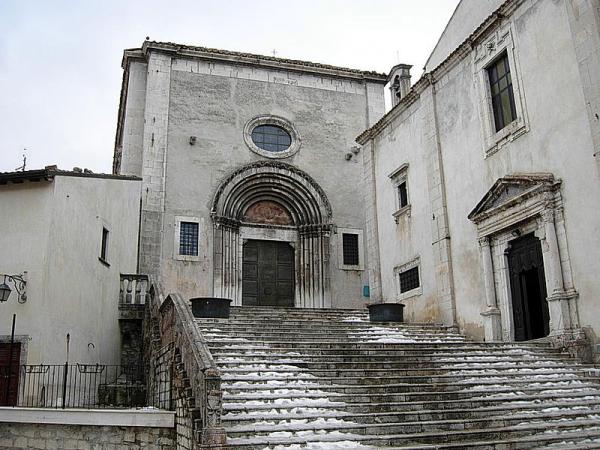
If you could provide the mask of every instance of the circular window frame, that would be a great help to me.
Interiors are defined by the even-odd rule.
[[[272,159],[281,159],[290,157],[297,153],[301,146],[301,139],[297,130],[291,122],[281,117],[270,115],[265,115],[256,117],[247,122],[244,128],[243,134],[245,143],[251,151],[259,155]],[[290,135],[291,143],[289,147],[283,151],[277,152],[265,150],[257,146],[252,139],[252,133],[255,128],[262,125],[270,125],[277,126],[283,129]]]

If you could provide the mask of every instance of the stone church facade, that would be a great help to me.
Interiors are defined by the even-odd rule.
[[[197,47],[146,41],[140,49],[125,50],[123,62],[124,73],[113,172],[142,177],[139,271],[157,276],[167,292],[180,292],[184,297],[209,296],[232,298],[234,305],[258,305],[312,307],[362,307],[368,299],[368,262],[363,239],[365,229],[362,154],[353,139],[383,116],[386,75],[304,62]]]
[[[372,205],[367,237],[369,257],[375,269],[371,274],[371,293],[375,299],[404,303],[409,321],[440,321],[486,341],[528,340],[550,336],[559,344],[578,345],[585,331],[594,343],[600,326],[599,285],[600,212],[596,206],[600,188],[600,76],[600,9],[597,0],[559,1],[514,0],[481,2],[462,0],[428,62],[425,73],[410,90],[402,89],[407,66],[396,66],[391,73],[394,107],[382,120],[359,136],[370,184],[368,204]]]

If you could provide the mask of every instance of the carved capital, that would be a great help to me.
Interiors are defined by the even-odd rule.
[[[553,223],[554,221],[555,213],[554,209],[550,208],[546,208],[546,209],[542,211],[540,215],[541,215],[542,221],[545,223]]]
[[[478,242],[480,247],[483,248],[490,245],[491,240],[489,236],[482,236],[478,238]]]

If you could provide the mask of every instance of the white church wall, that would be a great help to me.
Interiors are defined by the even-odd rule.
[[[381,134],[374,140],[377,147],[376,160],[376,191],[378,206],[378,220],[380,241],[382,292],[383,300],[390,302],[401,302],[406,305],[405,316],[408,321],[417,322],[437,322],[441,320],[437,302],[435,269],[432,251],[431,214],[429,199],[427,165],[423,150],[426,144],[426,123],[423,119],[426,109],[418,100],[412,105]],[[399,283],[399,270],[418,259],[421,288],[401,294]],[[408,197],[408,209],[401,210],[395,180],[395,176],[399,169],[406,174]]]
[[[14,274],[27,270],[27,302],[19,304],[13,291],[8,302],[2,304],[2,321],[0,332],[4,340],[10,333],[12,314],[17,313],[16,335],[23,337],[26,351],[21,362],[31,364],[63,364],[66,358],[66,334],[70,335],[69,358],[70,362],[95,363],[118,363],[120,348],[118,321],[119,273],[135,273],[140,185],[140,181],[58,175],[53,181],[4,186],[0,188],[0,206],[11,213],[0,218],[0,245],[9,250],[0,254],[0,271]],[[99,260],[103,226],[109,230],[107,264]]]
[[[324,190],[333,207],[333,220],[336,226],[364,230],[364,208],[359,186],[362,180],[361,155],[355,155],[346,161],[346,154],[351,153],[356,133],[383,114],[383,86],[368,84],[370,119],[365,116],[365,86],[359,82],[307,74],[233,66],[229,64],[194,62],[176,59],[172,63],[168,138],[169,146],[166,169],[166,192],[165,237],[162,242],[162,273],[167,289],[177,290],[185,296],[212,295],[213,286],[211,201],[221,181],[235,169],[251,162],[266,159],[252,152],[244,142],[243,130],[246,123],[257,116],[274,115],[288,120],[297,128],[302,141],[300,150],[292,156],[281,160],[308,172]],[[362,295],[362,287],[369,283],[365,270],[341,270],[331,263],[332,307],[361,307],[367,300]],[[200,253],[198,261],[179,261],[173,257],[176,251],[173,237],[176,216],[194,216],[200,218]],[[330,260],[336,262],[339,235],[332,233],[330,245]],[[192,136],[197,137],[194,145],[189,144]],[[366,260],[366,252],[363,245],[362,255]]]
[[[144,83],[137,54],[128,67],[129,83],[125,105],[123,130],[118,131],[124,134],[121,173],[135,168],[143,147],[143,178],[140,271],[159,274],[167,291],[178,291],[185,297],[214,295],[214,285],[212,200],[219,185],[232,171],[249,163],[268,159],[251,151],[244,140],[244,126],[258,116],[272,115],[284,118],[296,128],[301,140],[300,151],[280,160],[304,171],[322,187],[332,206],[334,226],[365,231],[362,190],[362,157],[355,147],[354,138],[359,131],[375,123],[384,114],[383,81],[371,81],[332,70],[306,70],[283,63],[245,64],[208,58],[181,57],[149,50],[145,94],[135,87]],[[361,247],[362,270],[342,270],[337,265],[340,234],[336,234],[334,228],[328,241],[332,305],[336,307],[361,307],[369,300],[363,296],[363,286],[368,284],[366,249]],[[180,258],[175,240],[178,224],[186,218],[199,223],[199,255],[193,258]],[[143,144],[135,124],[144,123]]]
[[[592,82],[582,83],[582,76],[592,76],[589,70],[592,59],[577,58],[574,49],[581,43],[574,39],[569,24],[573,27],[572,7],[564,2],[524,1],[494,32],[476,43],[475,48],[445,74],[436,73],[435,86],[436,113],[448,214],[457,320],[461,329],[471,336],[483,338],[485,295],[482,265],[476,227],[467,217],[495,181],[509,174],[547,172],[562,180],[561,193],[564,206],[564,233],[560,219],[556,222],[565,288],[577,289],[579,315],[573,321],[600,331],[597,278],[600,262],[595,256],[600,245],[600,211],[592,205],[600,189],[598,157],[594,155],[593,128],[586,106]],[[384,299],[393,300],[394,291],[391,279],[396,263],[420,254],[421,264],[426,263],[431,247],[429,228],[424,222],[418,227],[419,233],[395,233],[395,225],[390,219],[394,192],[386,187],[389,183],[388,174],[405,162],[409,164],[411,219],[416,224],[420,213],[414,209],[416,201],[431,202],[424,185],[430,173],[419,171],[418,160],[425,157],[426,145],[415,137],[427,132],[427,117],[415,106],[433,92],[431,86],[425,86],[418,102],[385,127],[375,140],[377,164],[377,204]],[[507,45],[519,118],[502,133],[490,133],[492,127],[485,75],[485,65],[502,52]],[[422,299],[433,294],[432,280],[424,276]],[[587,32],[598,34],[598,29],[585,22]],[[496,289],[508,289],[496,278]],[[414,307],[409,299],[406,309],[412,314]],[[416,190],[411,173],[419,179]],[[425,316],[415,311],[415,318]]]

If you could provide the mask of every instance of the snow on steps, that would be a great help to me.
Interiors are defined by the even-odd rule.
[[[439,325],[417,324],[371,325],[365,312],[353,310],[317,310],[249,307],[233,309],[232,318],[196,320],[223,374],[224,408],[223,422],[228,434],[228,449],[351,449],[516,448],[600,448],[600,385],[595,372],[542,344],[486,344],[471,342]]]

